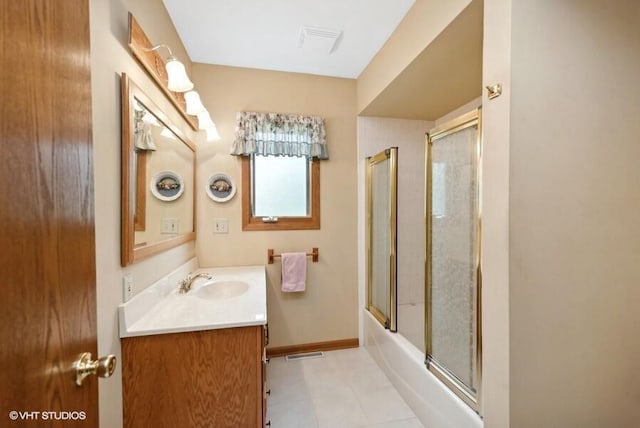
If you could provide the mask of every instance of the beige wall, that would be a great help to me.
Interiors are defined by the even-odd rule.
[[[118,333],[117,307],[122,301],[122,274],[129,271],[134,277],[134,293],[139,291],[195,255],[194,243],[184,245],[158,256],[124,269],[120,265],[120,72],[126,72],[166,112],[170,112],[172,108],[158,89],[130,54],[127,45],[127,13],[131,10],[153,43],[168,43],[178,57],[190,68],[188,58],[160,0],[127,1],[117,0],[92,0],[90,6],[94,159],[97,291],[98,321],[98,352],[101,356],[112,353],[120,360],[120,345]],[[99,381],[100,426],[105,427],[118,427],[122,425],[121,366],[119,361],[114,377]],[[170,117],[177,123],[181,120],[177,113],[170,113]]]
[[[363,116],[386,117],[433,121],[473,98],[480,97],[482,86],[483,0],[473,0],[403,69],[358,113]],[[393,65],[387,61],[380,64],[374,63],[366,70],[390,70]],[[398,49],[405,49],[409,44],[398,45]],[[364,76],[360,81],[365,82]]]
[[[360,75],[357,82],[357,111],[360,112],[370,104],[446,27],[472,0],[449,0],[445,1],[417,0],[385,44]]]
[[[448,113],[439,118],[434,121],[434,127],[437,127],[457,118],[462,115],[482,106],[482,97],[478,97],[470,101]]]
[[[193,64],[193,77],[203,102],[210,112],[221,136],[221,141],[201,144],[198,149],[198,185],[204,186],[211,175],[222,172],[230,175],[237,185],[241,184],[241,158],[229,155],[234,130],[236,113],[240,111],[275,112],[323,116],[325,120],[330,159],[321,163],[321,229],[316,231],[241,231],[241,191],[228,203],[216,203],[209,199],[202,190],[197,196],[198,234],[197,252],[201,266],[262,265],[266,263],[267,248],[272,248],[278,253],[290,251],[310,251],[312,247],[319,247],[319,263],[308,263],[307,290],[303,293],[284,294],[280,290],[280,262],[268,266],[268,318],[270,329],[270,347],[294,345],[358,337],[358,319],[356,263],[356,80],[220,66]],[[228,218],[229,234],[213,234],[214,218]]]
[[[489,101],[484,90],[482,101],[482,159],[481,200],[482,242],[481,253],[482,275],[482,366],[481,405],[486,428],[509,428],[510,407],[509,348],[510,327],[509,300],[510,296],[509,283],[509,159],[511,90],[511,0],[484,0],[483,87],[500,82],[503,86],[503,95]]]
[[[511,427],[636,427],[640,418],[640,342],[638,338],[640,291],[640,163],[640,87],[638,83],[640,63],[640,4],[634,0],[603,2],[598,0],[513,2],[510,191],[511,392]]]

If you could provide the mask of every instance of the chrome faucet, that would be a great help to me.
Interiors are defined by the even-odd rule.
[[[194,281],[199,278],[205,278],[210,280],[214,277],[208,273],[200,273],[194,276],[190,274],[184,279],[179,282],[179,288],[178,293],[182,294],[189,292],[191,289]]]

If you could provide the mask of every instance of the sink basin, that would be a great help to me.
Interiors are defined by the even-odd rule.
[[[266,270],[264,265],[252,266],[198,268],[195,260],[191,260],[175,271],[162,278],[118,307],[120,337],[135,337],[162,334],[168,334],[229,328],[263,325],[267,323],[266,295],[267,293]],[[186,277],[188,272],[193,272],[192,276],[205,272],[212,275],[213,279],[198,278],[188,293],[178,293],[177,279]]]
[[[236,280],[230,280],[228,281],[216,281],[207,283],[193,292],[196,297],[209,300],[218,300],[227,299],[240,296],[248,291],[250,285],[245,282]]]

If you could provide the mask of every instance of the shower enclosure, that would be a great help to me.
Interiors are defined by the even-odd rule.
[[[428,369],[473,409],[478,411],[481,374],[481,357],[480,292],[481,282],[480,259],[480,161],[481,153],[480,130],[480,108],[436,128],[428,133],[426,153],[426,220],[427,224],[426,249],[426,295],[425,322],[426,362]]]
[[[435,129],[429,122],[382,118],[358,118],[359,148],[365,161],[363,222],[365,226],[363,239],[365,308],[362,315],[364,345],[425,426],[437,428],[482,428],[483,422],[478,413],[480,394],[480,272],[479,268],[480,222],[479,194],[480,160],[480,111],[475,111]],[[400,148],[379,153],[391,141]],[[424,137],[428,130],[426,149]]]
[[[383,326],[393,332],[397,330],[396,268],[397,202],[397,147],[392,147],[372,157],[367,158],[366,182],[367,226],[366,240],[367,256],[367,309]]]

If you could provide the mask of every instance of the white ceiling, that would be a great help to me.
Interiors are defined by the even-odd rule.
[[[392,33],[416,0],[182,0],[163,0],[179,35],[192,61],[203,63],[303,73],[350,78],[357,78]],[[299,49],[298,44],[301,30],[304,25],[342,31],[343,35],[335,52],[331,53],[321,45],[321,39],[307,38],[306,43]]]

